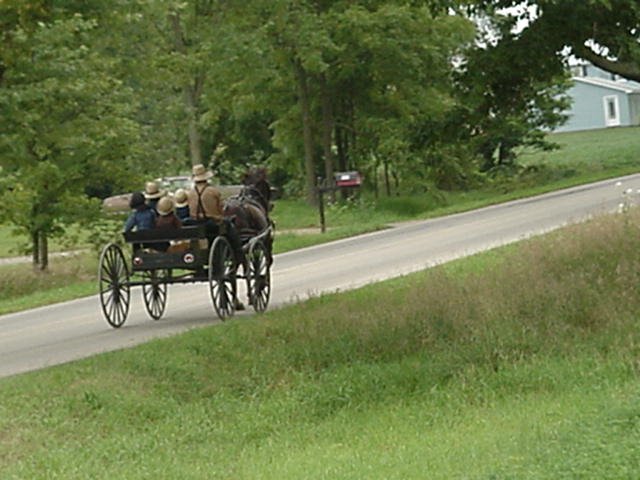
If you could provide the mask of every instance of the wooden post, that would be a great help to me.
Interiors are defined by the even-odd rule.
[[[320,220],[321,228],[321,233],[325,233],[326,229],[325,219],[324,204],[323,196],[324,190],[323,185],[323,181],[321,177],[318,176],[316,186],[318,198],[318,204]]]

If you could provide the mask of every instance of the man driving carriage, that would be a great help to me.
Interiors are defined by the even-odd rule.
[[[201,164],[193,166],[193,173],[194,187],[187,192],[187,199],[189,207],[190,218],[196,221],[203,222],[211,220],[210,225],[218,225],[223,219],[223,207],[221,195],[218,189],[208,183],[209,179],[213,178],[213,173]]]
[[[192,177],[194,181],[194,187],[187,192],[187,200],[189,208],[189,219],[185,220],[185,224],[193,223],[205,225],[210,244],[219,233],[225,233],[233,250],[235,259],[237,265],[242,265],[246,272],[245,261],[240,238],[234,224],[224,216],[222,197],[218,189],[208,183],[214,174],[200,163],[192,167]]]

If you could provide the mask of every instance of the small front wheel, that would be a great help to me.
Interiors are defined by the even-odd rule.
[[[167,288],[166,277],[160,276],[156,270],[152,270],[143,272],[143,278],[144,282],[142,286],[143,298],[146,310],[149,316],[154,320],[159,320],[162,316],[165,310],[167,299]]]
[[[100,298],[102,311],[107,321],[112,327],[117,328],[121,327],[124,323],[128,315],[130,303],[130,295],[129,272],[122,250],[117,244],[108,244],[101,253],[99,263],[99,273],[98,271]]]
[[[270,267],[266,248],[263,242],[259,241],[251,246],[248,255],[248,264],[249,266],[248,279],[250,302],[256,312],[263,312],[266,310],[270,297],[271,286]]]
[[[213,243],[209,252],[208,275],[211,297],[214,308],[220,319],[224,321],[227,318],[233,316],[235,312],[236,296],[237,292],[236,273],[237,267],[235,263],[233,252],[229,241],[223,236],[218,236]]]

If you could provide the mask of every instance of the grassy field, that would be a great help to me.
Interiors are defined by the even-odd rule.
[[[343,294],[323,296],[260,316],[187,332],[182,335],[56,367],[0,380],[0,478],[255,479],[422,479],[565,478],[606,479],[635,478],[640,468],[640,330],[638,326],[640,271],[640,212],[633,210],[627,214],[603,218],[416,274]]]

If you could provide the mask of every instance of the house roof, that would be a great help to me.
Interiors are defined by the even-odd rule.
[[[572,80],[576,82],[584,83],[614,90],[629,94],[634,93],[640,93],[640,87],[624,82],[612,80],[596,77],[573,77]]]

